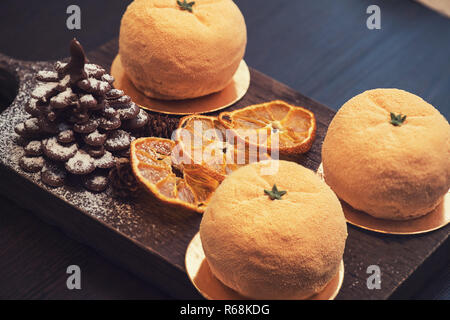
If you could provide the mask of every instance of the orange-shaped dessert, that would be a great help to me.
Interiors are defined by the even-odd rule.
[[[231,81],[239,66],[244,55],[247,41],[245,21],[238,7],[230,0],[204,0],[188,1],[164,0],[135,0],[128,7],[122,19],[119,40],[119,51],[121,62],[129,78],[138,89],[149,97],[158,99],[171,100],[178,100],[201,97],[224,89]]]
[[[201,213],[209,201],[212,194],[220,183],[216,178],[210,176],[207,171],[200,167],[183,168],[178,163],[174,150],[176,143],[171,140],[151,137],[138,139],[133,141],[130,149],[132,170],[134,174],[139,182],[162,204],[175,206]]]
[[[247,298],[260,299],[298,299],[307,298],[323,290],[338,272],[342,260],[347,234],[346,222],[339,200],[329,187],[312,171],[293,162],[269,160],[248,165],[235,171],[225,179],[215,192],[204,214],[200,227],[200,235],[205,257],[213,274],[225,285]],[[267,175],[268,170],[273,172]]]
[[[181,119],[175,138],[179,145],[181,154],[183,158],[182,162],[185,168],[193,168],[200,166],[209,172],[210,175],[221,181],[229,174],[240,167],[250,163],[270,159],[269,155],[265,152],[259,153],[259,150],[247,148],[245,143],[238,141],[228,132],[226,127],[215,117],[198,115],[192,115]]]
[[[316,130],[316,122],[314,114],[310,111],[303,108],[290,105],[282,101],[274,101],[252,106],[230,112],[224,112],[219,115],[219,119],[222,124],[233,131],[240,140],[245,142],[249,145],[255,145],[259,148],[265,148],[270,151],[277,151],[282,154],[290,155],[308,152],[315,138]]]
[[[367,213],[377,218],[392,220],[406,220],[423,216],[438,206],[450,188],[450,127],[446,119],[431,105],[416,95],[397,89],[377,89],[367,91],[353,98],[343,105],[330,124],[322,149],[323,168],[326,182],[340,198],[356,209]]]

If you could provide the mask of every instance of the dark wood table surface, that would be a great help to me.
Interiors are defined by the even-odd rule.
[[[284,0],[268,1],[236,0],[247,20],[249,39],[246,60],[249,65],[289,85],[298,91],[336,110],[349,98],[364,90],[377,87],[397,87],[416,93],[437,107],[448,119],[450,112],[450,20],[412,1],[406,0],[373,1],[365,0],[310,0],[300,1]],[[60,299],[171,298],[158,289],[113,264],[89,248],[71,239],[56,228],[45,223],[5,198],[0,198],[0,298],[21,299]],[[118,0],[74,1],[43,1],[3,0],[0,4],[0,52],[22,60],[50,60],[66,57],[68,41],[75,35],[89,52],[118,35],[121,16],[129,1]],[[419,292],[411,292],[410,297],[450,299],[450,267],[445,265]],[[371,4],[379,4],[382,14],[382,29],[370,31],[366,27],[366,7]],[[66,7],[71,4],[78,4],[82,12],[81,30],[71,31],[66,28]],[[68,290],[66,286],[66,267],[74,264],[80,266],[82,271],[82,290]],[[5,100],[0,89],[0,103]]]

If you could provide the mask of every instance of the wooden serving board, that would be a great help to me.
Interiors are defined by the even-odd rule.
[[[14,126],[25,118],[24,106],[34,85],[33,74],[44,68],[50,69],[54,62],[25,62],[15,60],[0,54],[0,81],[9,83],[0,84],[1,88],[14,88],[14,82],[18,81],[19,89],[15,101],[0,114],[0,193],[12,199],[25,208],[31,210],[46,221],[59,227],[71,236],[92,247],[108,258],[133,272],[142,278],[156,285],[175,298],[201,298],[187,278],[184,266],[184,257],[187,246],[198,230],[201,216],[197,214],[183,215],[179,213],[161,214],[157,207],[152,207],[146,200],[145,193],[135,200],[125,201],[114,198],[110,190],[101,194],[93,194],[75,185],[52,189],[39,182],[38,174],[29,174],[22,171],[17,164],[22,151],[15,143]],[[374,233],[349,226],[349,234],[344,255],[345,279],[337,299],[375,299],[404,298],[414,293],[428,277],[448,263],[450,248],[448,238],[450,226],[427,234],[414,236],[392,236]],[[293,104],[306,107],[315,113],[318,125],[316,142],[308,153],[299,157],[296,161],[316,171],[321,161],[320,151],[327,127],[334,115],[334,111],[251,68],[251,83],[249,91],[242,100],[232,106],[229,110],[276,99],[281,99]],[[87,54],[91,62],[97,63],[108,69],[117,51],[117,39]],[[368,275],[366,271],[369,265],[378,265],[382,270],[381,290],[368,290],[366,283]],[[13,77],[3,76],[7,70]]]

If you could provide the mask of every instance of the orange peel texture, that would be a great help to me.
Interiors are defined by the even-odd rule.
[[[244,18],[238,7],[230,0],[196,0],[191,12],[181,9],[178,5],[176,0],[135,0],[128,7],[121,21],[119,41],[119,51],[121,62],[128,76],[134,85],[143,93],[151,98],[167,100],[180,100],[200,97],[223,90],[230,82],[244,56],[247,40],[246,26]]]

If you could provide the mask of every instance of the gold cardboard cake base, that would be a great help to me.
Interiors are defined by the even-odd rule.
[[[205,257],[199,232],[197,233],[190,243],[187,249],[185,259],[186,269],[189,277],[194,286],[205,299],[212,300],[250,300],[222,284],[212,273]],[[342,260],[337,274],[328,284],[322,292],[308,298],[307,300],[333,300],[337,295],[342,285],[344,276],[344,265]]]
[[[445,196],[441,204],[431,212],[421,217],[415,219],[403,221],[379,219],[373,217],[368,214],[353,208],[348,204],[340,199],[347,222],[358,227],[368,230],[381,233],[403,235],[408,235],[426,233],[439,229],[447,225],[450,221],[450,190]],[[323,167],[322,163],[316,172],[324,179]]]
[[[250,84],[250,73],[247,65],[243,59],[231,82],[226,88],[219,92],[202,97],[193,99],[181,100],[161,100],[149,98],[137,89],[130,80],[126,74],[121,63],[119,55],[117,55],[111,67],[111,75],[115,78],[114,87],[122,90],[131,97],[134,102],[144,109],[165,114],[183,115],[207,113],[223,109],[233,104],[241,99],[246,93]]]

